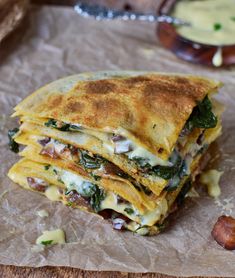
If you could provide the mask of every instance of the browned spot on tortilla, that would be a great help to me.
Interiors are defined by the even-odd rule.
[[[115,118],[119,119],[120,122],[127,124],[132,123],[133,119],[133,116],[131,112],[126,104],[120,100],[113,98],[104,98],[99,100],[98,99],[93,101],[92,103],[93,109],[92,108],[93,113],[89,117],[89,121],[90,121],[102,124],[104,120],[105,122],[106,120],[107,125],[113,126],[113,120],[111,119]]]
[[[170,84],[168,84],[164,82],[151,82],[147,84],[146,84],[144,88],[144,95],[149,97],[154,96],[168,94],[168,95],[170,94],[179,93],[179,88],[176,89],[175,87]],[[180,93],[183,93],[181,90]]]
[[[59,95],[56,95],[49,97],[48,102],[48,106],[51,108],[56,108],[62,103],[63,97],[64,96]]]
[[[74,101],[74,103],[72,99],[66,104],[65,111],[65,112],[70,113],[79,112],[83,111],[83,107],[84,107],[82,103]]]
[[[96,81],[91,81],[85,85],[85,93],[90,94],[107,94],[111,92],[115,91],[116,85],[113,83],[109,81],[105,80],[100,80]]]
[[[179,84],[189,85],[190,83],[188,79],[184,77],[175,77],[175,82]]]

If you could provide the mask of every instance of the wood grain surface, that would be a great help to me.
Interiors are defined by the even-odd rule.
[[[103,272],[85,271],[73,268],[63,267],[46,267],[36,268],[24,267],[6,266],[0,265],[0,277],[3,278],[74,278],[72,277],[81,278],[180,278],[180,277],[157,274],[150,274],[152,273],[144,274],[125,273],[121,272]],[[191,277],[194,278],[201,278],[199,277]],[[222,278],[221,276],[216,278]],[[215,278],[214,276],[210,278]]]

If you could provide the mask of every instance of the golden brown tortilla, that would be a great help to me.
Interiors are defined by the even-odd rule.
[[[15,107],[17,116],[28,115],[38,118],[50,118],[69,123],[81,124],[84,127],[105,132],[117,133],[121,130],[132,140],[163,159],[167,159],[171,153],[181,131],[197,102],[202,100],[206,95],[216,91],[220,85],[220,83],[207,79],[197,77],[189,76],[154,74],[146,74],[141,76],[124,78],[107,78],[104,80],[84,81],[80,81],[74,84],[72,89],[61,92],[51,89],[49,84],[46,89],[37,91]]]

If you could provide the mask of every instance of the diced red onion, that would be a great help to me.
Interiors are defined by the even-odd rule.
[[[67,199],[67,201],[73,203],[76,207],[76,205],[79,206],[90,208],[90,206],[88,200],[87,200],[79,194],[76,190],[73,190],[71,191],[66,195]]]
[[[120,154],[129,152],[133,150],[131,144],[131,142],[127,140],[125,141],[115,142],[115,146],[114,151],[115,154]]]
[[[119,230],[123,230],[124,228],[125,222],[126,221],[120,218],[116,218],[112,220],[112,225],[114,229]]]
[[[41,146],[45,146],[50,142],[51,138],[47,137],[43,138],[45,139],[38,140],[38,142]]]
[[[27,176],[27,181],[30,187],[35,190],[42,192],[45,192],[48,186],[48,184],[43,180],[38,178],[28,177]]]

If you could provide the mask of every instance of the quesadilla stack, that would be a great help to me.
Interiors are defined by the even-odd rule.
[[[27,189],[41,193],[53,201],[60,201],[73,208],[78,208],[98,214],[110,220],[115,229],[127,229],[142,235],[152,235],[160,232],[168,215],[184,198],[190,189],[201,164],[201,158],[208,147],[221,133],[221,105],[211,97],[217,91],[221,84],[215,81],[200,77],[192,76],[150,73],[122,72],[108,73],[85,74],[69,77],[52,83],[40,89],[18,104],[13,115],[20,118],[20,128],[9,131],[11,148],[17,152],[19,144],[26,147],[19,153],[23,158],[10,169],[9,176],[12,180]]]

